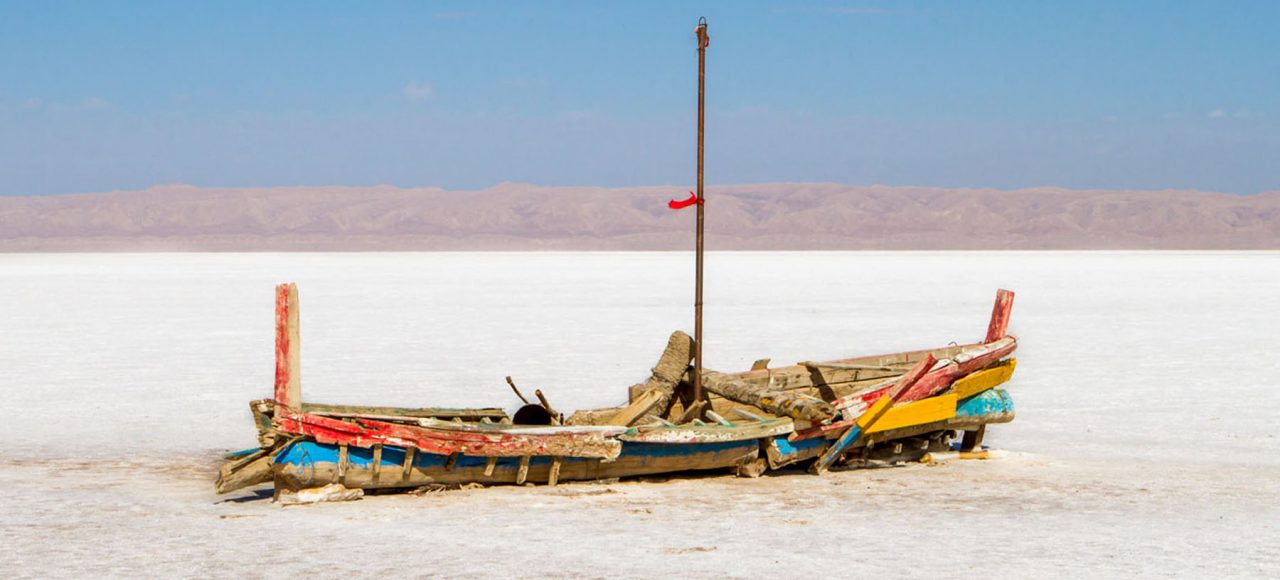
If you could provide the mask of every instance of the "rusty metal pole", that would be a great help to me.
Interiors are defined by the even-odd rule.
[[[695,32],[698,42],[697,159],[697,170],[696,193],[697,200],[696,237],[696,269],[695,314],[694,369],[693,382],[693,403],[702,399],[701,377],[703,366],[703,276],[704,232],[704,142],[706,49],[709,44],[706,18],[699,19]]]

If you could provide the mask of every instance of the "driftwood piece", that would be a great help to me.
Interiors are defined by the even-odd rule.
[[[658,395],[654,403],[647,412],[635,421],[641,423],[655,422],[665,415],[671,404],[677,386],[685,374],[693,357],[693,338],[684,332],[677,330],[670,335],[667,345],[658,362],[652,370],[651,375],[642,385],[640,389],[641,393],[637,400],[647,393],[656,391]]]
[[[769,413],[802,421],[819,422],[829,420],[835,416],[836,410],[831,404],[816,398],[795,392],[791,392],[750,383],[733,376],[713,371],[704,371],[701,382],[704,390],[729,400],[757,407]]]

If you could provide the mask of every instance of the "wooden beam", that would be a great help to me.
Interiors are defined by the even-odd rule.
[[[987,333],[984,342],[989,343],[1001,339],[1007,335],[1007,329],[1010,319],[1014,296],[1014,292],[1003,289],[998,289]]]
[[[281,406],[296,408],[301,404],[300,365],[300,339],[298,293],[296,283],[287,283],[276,286],[275,316],[276,326],[274,400]]]

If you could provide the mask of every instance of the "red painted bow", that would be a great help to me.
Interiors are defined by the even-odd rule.
[[[669,200],[668,207],[673,210],[678,210],[696,204],[702,203],[694,193],[690,192],[690,196],[688,199],[679,201],[675,200]]]

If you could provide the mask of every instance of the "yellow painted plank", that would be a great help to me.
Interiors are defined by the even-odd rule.
[[[867,433],[874,433],[950,419],[955,416],[957,398],[955,394],[948,393],[913,402],[890,409],[884,416],[869,429]]]
[[[951,391],[960,400],[968,398],[995,387],[1010,380],[1016,366],[1016,360],[1012,358],[996,367],[976,372],[970,375],[957,380],[952,386]]]
[[[855,422],[861,431],[865,431],[868,423],[875,424],[883,420],[882,414],[886,413],[885,408],[893,404],[892,399],[888,396],[882,396],[877,400],[861,414]]]

